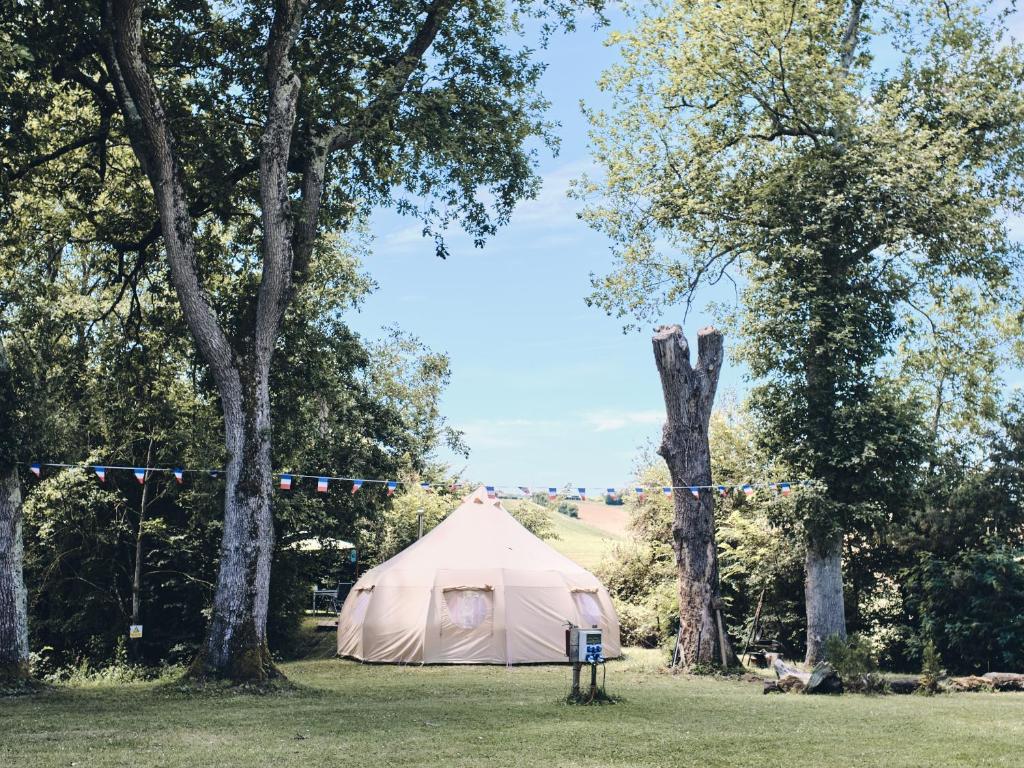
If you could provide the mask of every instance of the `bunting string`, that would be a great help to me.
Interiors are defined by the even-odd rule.
[[[699,500],[701,491],[711,491],[723,496],[739,491],[750,497],[760,490],[770,490],[784,496],[789,495],[794,487],[811,485],[812,481],[803,480],[672,486],[639,485],[607,486],[576,486],[573,494],[573,486],[484,485],[488,496],[494,499],[512,489],[512,496],[530,497],[535,493],[545,493],[551,501],[567,497],[577,497],[586,501],[588,496],[620,498],[630,491],[640,499],[651,493],[672,497],[676,492],[686,492]],[[328,493],[331,483],[350,483],[350,493],[355,494],[366,484],[383,486],[388,496],[392,496],[400,486],[419,487],[427,492],[439,487],[453,491],[476,484],[454,482],[433,485],[427,482],[394,480],[375,478],[360,478],[291,472],[272,472],[280,490],[291,491],[300,480],[315,480],[318,493]],[[130,471],[139,483],[143,484],[154,474],[170,474],[178,484],[183,484],[186,475],[205,475],[215,479],[222,477],[225,473],[223,469],[190,469],[175,467],[143,467],[120,465],[77,464],[53,462],[33,462],[26,465],[37,478],[42,478],[43,468],[61,469],[76,468],[93,471],[102,483],[111,471]]]

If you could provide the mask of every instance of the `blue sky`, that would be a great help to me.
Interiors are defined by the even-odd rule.
[[[421,238],[419,224],[387,211],[379,212],[370,223],[374,241],[365,267],[380,287],[349,320],[356,331],[376,338],[382,326],[395,323],[450,356],[453,375],[442,408],[452,425],[463,430],[472,452],[468,460],[451,460],[468,478],[498,485],[584,485],[595,488],[628,485],[639,449],[659,436],[665,411],[650,346],[650,330],[623,335],[621,322],[585,305],[590,273],[605,274],[612,264],[607,240],[577,219],[578,203],[565,196],[569,182],[591,167],[587,143],[587,124],[578,107],[581,99],[592,106],[606,103],[595,84],[602,71],[615,61],[616,51],[603,45],[608,32],[583,26],[572,34],[555,38],[541,57],[549,63],[541,88],[552,104],[549,117],[560,124],[561,149],[557,157],[542,153],[538,170],[544,182],[538,199],[521,203],[507,226],[481,250],[464,237],[451,237],[447,261],[435,258],[432,240]],[[743,373],[730,363],[725,364],[719,392],[743,392]],[[710,319],[699,306],[684,327],[690,340]],[[682,308],[667,311],[663,322],[682,322]],[[729,301],[731,292],[704,298]]]

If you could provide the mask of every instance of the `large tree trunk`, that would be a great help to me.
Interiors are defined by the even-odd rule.
[[[807,664],[815,664],[825,659],[825,644],[830,637],[846,638],[846,631],[842,571],[842,537],[836,537],[835,541],[825,542],[807,541],[806,562],[805,602],[807,621],[807,648],[805,660]]]
[[[272,663],[266,638],[270,577],[274,538],[270,499],[272,486],[269,394],[264,389],[263,396],[244,409],[225,403],[224,409],[229,459],[226,470],[225,513],[218,577],[211,620],[203,648],[189,672],[196,678],[214,677],[238,681],[263,682],[279,674]]]
[[[735,665],[736,658],[721,621],[719,576],[714,514],[714,495],[711,490],[711,472],[708,428],[723,356],[723,334],[711,327],[698,332],[698,358],[696,368],[691,368],[688,344],[679,325],[658,327],[653,338],[654,353],[663,388],[667,417],[659,452],[668,464],[674,490],[673,544],[679,573],[680,643],[681,659],[684,666],[699,664]],[[704,486],[696,499],[685,487]]]
[[[27,600],[23,571],[22,499],[19,479],[12,452],[15,447],[11,428],[14,416],[14,395],[6,353],[0,341],[0,688],[20,687],[29,680],[29,662]]]

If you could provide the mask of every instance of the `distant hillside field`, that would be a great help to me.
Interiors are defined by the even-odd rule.
[[[579,517],[582,522],[611,534],[620,539],[626,537],[628,525],[628,517],[625,506],[619,505],[608,505],[601,501],[579,501],[573,503],[577,504]]]
[[[596,568],[611,552],[615,545],[626,540],[625,536],[599,527],[590,523],[561,514],[549,508],[546,512],[558,538],[544,540],[550,545],[571,560],[579,563],[589,570]],[[507,500],[502,503],[510,510],[515,509],[517,502],[513,500]],[[579,511],[583,514],[583,505]],[[603,507],[603,504],[593,505]]]

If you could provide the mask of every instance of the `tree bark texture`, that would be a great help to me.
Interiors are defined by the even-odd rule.
[[[709,488],[700,489],[698,499],[683,487],[712,485],[708,432],[711,412],[724,355],[722,334],[714,328],[704,328],[698,334],[698,358],[696,367],[691,367],[688,344],[679,325],[658,327],[653,337],[653,349],[665,399],[667,419],[659,452],[668,466],[674,490],[673,544],[679,576],[680,648],[682,665],[689,667],[698,664],[737,663],[727,635],[719,630],[720,590],[714,515],[714,495]]]
[[[29,661],[27,595],[23,572],[22,500],[19,476],[12,456],[6,454],[13,449],[11,434],[0,434],[0,439],[8,444],[0,448],[0,689],[18,687],[29,680]],[[10,381],[10,369],[2,342],[0,342],[0,407],[4,412],[0,414],[0,422],[4,427],[3,432],[8,432],[13,420],[14,391]]]
[[[810,666],[826,659],[825,644],[830,637],[838,637],[845,640],[847,635],[845,618],[842,567],[842,540],[837,537],[835,541],[825,543],[808,540],[805,564],[805,603],[807,622],[807,646],[805,662]]]

